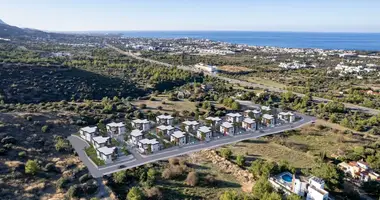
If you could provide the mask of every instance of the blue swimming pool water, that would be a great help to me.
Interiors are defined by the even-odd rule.
[[[286,182],[292,182],[292,176],[288,175],[290,174],[286,174],[282,176],[282,179]]]

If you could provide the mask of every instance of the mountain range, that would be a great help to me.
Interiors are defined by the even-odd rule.
[[[0,19],[0,38],[5,38],[24,37],[45,37],[52,34],[53,33],[49,33],[42,31],[34,29],[26,28],[19,28],[19,27],[6,24],[5,22]]]

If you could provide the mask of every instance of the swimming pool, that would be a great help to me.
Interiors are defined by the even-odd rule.
[[[281,177],[284,181],[289,183],[292,182],[292,176],[288,174],[286,174]]]

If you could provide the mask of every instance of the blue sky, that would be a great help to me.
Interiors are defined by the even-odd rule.
[[[123,30],[240,30],[263,31],[300,31],[323,32],[380,32],[380,0],[0,0],[0,19],[11,25],[54,31],[100,31]]]

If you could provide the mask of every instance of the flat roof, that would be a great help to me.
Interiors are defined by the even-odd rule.
[[[273,119],[274,118],[273,115],[265,114],[262,116],[264,119]]]
[[[105,147],[107,146],[99,148],[96,150],[99,151],[101,153],[106,154],[104,155],[109,155],[113,153],[116,148],[117,147]]]
[[[174,127],[170,125],[166,126],[167,125],[161,125],[157,127],[158,129],[163,130],[170,130],[174,129]]]
[[[148,139],[146,138],[139,141],[139,142],[143,144],[151,144],[152,145],[160,143],[155,139]]]
[[[243,116],[239,113],[228,113],[227,116],[234,117],[238,117]]]
[[[210,127],[205,126],[201,126],[198,130],[204,133],[211,132],[211,131]]]
[[[117,122],[112,122],[108,124],[107,125],[107,126],[114,127],[123,127],[126,125],[122,122],[116,123]]]
[[[245,118],[243,122],[250,124],[255,123],[255,120],[250,118]]]
[[[231,123],[227,122],[223,122],[221,126],[227,128],[232,128],[233,126]]]
[[[97,131],[97,127],[95,126],[90,126],[92,127],[88,126],[87,127],[83,127],[79,130],[85,131],[83,132],[93,133]]]
[[[268,106],[262,106],[261,109],[263,110],[270,111],[272,109]]]
[[[96,143],[101,144],[106,142],[111,138],[107,137],[98,136],[93,138],[92,138]]]
[[[160,115],[158,116],[157,117],[157,118],[162,119],[173,119],[173,117],[169,115]]]
[[[142,136],[143,135],[141,130],[136,129],[132,130],[132,132],[130,134],[130,135],[135,137]]]
[[[192,125],[196,125],[200,124],[196,121],[185,121],[182,123],[189,126]]]
[[[185,137],[185,132],[180,131],[176,131],[171,135],[176,138],[180,138]]]
[[[221,118],[217,117],[207,117],[206,120],[217,121],[221,121]]]
[[[135,119],[137,120],[133,120],[132,122],[137,123],[149,123],[149,120],[145,119]]]
[[[280,112],[279,115],[295,115],[291,112]]]

